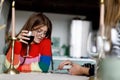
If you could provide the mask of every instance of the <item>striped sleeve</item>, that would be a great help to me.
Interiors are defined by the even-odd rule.
[[[112,37],[112,52],[111,53],[112,53],[112,55],[115,55],[115,56],[120,56],[120,25],[115,30],[116,31],[116,34],[111,34],[112,36],[114,36],[114,37]],[[115,40],[113,40],[114,38]],[[115,37],[115,36],[117,36]],[[112,32],[113,33],[113,32]],[[114,33],[115,33],[115,32]]]

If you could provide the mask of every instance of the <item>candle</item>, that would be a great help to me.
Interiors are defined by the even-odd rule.
[[[105,26],[104,25],[104,0],[101,0],[100,13],[100,24],[101,36],[104,37]]]
[[[13,1],[12,4],[12,36],[13,40],[15,37],[15,6],[14,8],[15,4],[15,1]]]

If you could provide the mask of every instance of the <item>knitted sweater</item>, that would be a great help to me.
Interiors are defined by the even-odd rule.
[[[32,56],[28,58],[22,57],[25,56],[27,49],[27,47],[22,47],[23,44],[21,42],[17,41],[15,42],[14,53],[14,67],[21,72],[27,72],[36,71],[43,72],[47,72],[49,68],[51,59],[51,52],[52,54],[51,49],[51,40],[50,40],[46,38],[45,38],[38,44],[31,44],[29,50],[29,56]],[[11,48],[10,48],[6,56],[5,65],[7,68],[8,68],[10,64]]]

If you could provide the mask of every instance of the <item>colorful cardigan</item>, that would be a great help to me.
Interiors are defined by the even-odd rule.
[[[29,51],[29,55],[33,57],[27,58],[22,57],[25,56],[27,49],[26,50],[27,46],[26,47],[22,47],[23,44],[21,42],[17,41],[15,42],[14,53],[14,67],[21,72],[28,72],[35,71],[44,72],[48,72],[49,67],[50,65],[52,53],[51,50],[51,40],[50,40],[46,38],[44,39],[38,44],[31,44],[30,47]],[[11,48],[10,48],[6,56],[5,65],[7,68],[8,68],[10,64]]]

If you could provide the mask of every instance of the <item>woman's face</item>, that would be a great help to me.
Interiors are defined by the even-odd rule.
[[[48,28],[47,30],[47,26],[36,26],[36,28],[39,27],[41,27],[35,30],[33,30],[33,34],[34,38],[33,42],[36,43],[40,43],[40,41],[44,38],[45,38]]]

